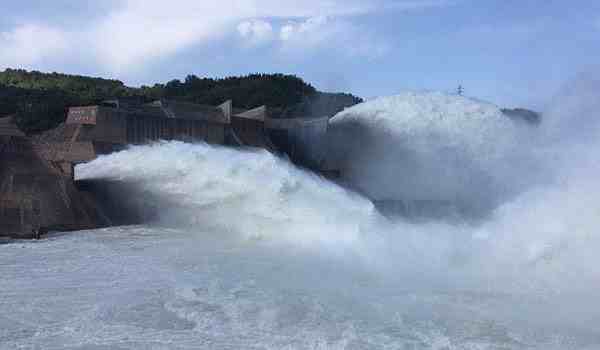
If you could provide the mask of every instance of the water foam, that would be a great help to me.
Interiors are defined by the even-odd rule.
[[[491,207],[517,192],[527,183],[532,181],[529,177],[537,165],[528,149],[533,140],[526,126],[511,121],[494,105],[464,97],[434,92],[406,93],[395,96],[379,98],[345,110],[333,118],[331,128],[333,138],[332,147],[336,165],[341,168],[346,180],[371,198],[378,199],[442,200],[455,202],[472,207]]]
[[[380,220],[371,202],[349,191],[334,185],[314,174],[303,171],[265,151],[241,151],[203,144],[187,144],[179,142],[162,142],[147,146],[134,146],[126,151],[102,157],[88,164],[77,166],[78,179],[90,179],[99,178],[126,182],[151,195],[159,209],[159,222],[180,227],[195,227],[199,225],[254,238],[283,237],[293,238],[300,242],[331,242],[337,244],[356,241],[372,222]]]
[[[189,314],[195,302],[210,299],[228,310],[225,314],[247,326],[244,315],[250,314],[264,332],[277,328],[281,319],[254,309],[253,301],[292,316],[295,309],[281,298],[295,300],[287,292],[308,289],[320,300],[308,314],[317,315],[314,321],[333,326],[350,319],[394,320],[383,329],[366,330],[353,323],[336,346],[343,348],[367,332],[374,344],[412,344],[416,348],[487,348],[501,345],[512,348],[583,348],[597,343],[599,310],[595,305],[595,292],[600,286],[597,253],[600,248],[598,221],[600,210],[600,188],[596,183],[600,170],[590,142],[556,142],[556,134],[536,129],[520,129],[496,113],[497,107],[457,97],[428,94],[385,99],[348,110],[334,120],[334,129],[346,118],[387,132],[399,149],[407,149],[424,158],[412,158],[422,163],[418,171],[400,171],[403,167],[378,167],[369,161],[375,152],[386,149],[364,142],[365,158],[358,152],[349,154],[365,166],[376,166],[374,173],[354,173],[365,185],[377,184],[367,175],[380,173],[381,183],[369,195],[386,188],[394,195],[407,195],[406,188],[423,189],[428,183],[437,191],[469,199],[494,198],[489,214],[483,222],[468,223],[388,221],[379,215],[369,200],[298,168],[263,151],[239,151],[201,144],[194,145],[175,142],[133,147],[123,152],[103,157],[77,168],[78,178],[106,178],[140,187],[161,209],[160,223],[184,230],[199,245],[207,244],[205,238],[239,241],[236,251],[245,252],[241,262],[220,262],[231,266],[230,277],[245,273],[250,268],[269,270],[256,279],[283,294],[243,297],[235,301],[220,294],[233,291],[226,286],[209,292],[190,292],[181,281],[180,302],[167,305],[170,310],[198,324],[213,322],[200,314]],[[387,186],[386,179],[406,174],[418,179],[424,170],[437,170],[438,151],[448,145],[448,155],[458,151],[459,163],[445,163],[470,181],[461,185],[450,176],[438,181],[394,182],[400,186]],[[264,268],[253,250],[255,246],[268,247],[281,271]],[[297,331],[312,332],[310,339],[321,339],[306,348],[327,344],[327,335],[319,332],[308,322]],[[423,112],[398,116],[398,105],[416,106]],[[432,117],[431,99],[438,110],[455,111],[444,118]],[[341,290],[352,302],[335,309]],[[398,340],[409,327],[411,342]],[[367,305],[378,305],[374,316],[365,311]],[[494,181],[478,182],[478,173]],[[285,280],[288,288],[273,287]],[[197,258],[190,252],[183,254],[188,259]],[[555,136],[542,140],[540,134]],[[405,315],[395,319],[394,311]],[[331,314],[323,304],[336,310]],[[377,161],[395,159],[375,157]],[[511,195],[502,195],[507,188]]]
[[[389,221],[380,216],[368,200],[312,174],[296,169],[290,164],[264,151],[247,152],[200,144],[195,145],[176,142],[164,142],[146,146],[136,146],[126,151],[100,158],[77,169],[78,178],[100,178],[126,182],[147,192],[160,210],[159,224],[188,229],[192,232],[216,231],[221,235],[293,245],[361,261],[394,278],[410,279],[412,284],[448,288],[458,280],[461,288],[493,289],[497,291],[520,292],[529,289],[547,290],[556,294],[582,284],[596,283],[600,275],[587,267],[589,257],[583,260],[575,256],[583,250],[586,257],[599,245],[595,234],[595,214],[600,211],[596,193],[579,182],[548,188],[537,187],[500,206],[486,222],[479,224],[451,224],[443,222],[413,223],[401,220]],[[564,284],[564,267],[579,271],[577,277],[581,283]]]

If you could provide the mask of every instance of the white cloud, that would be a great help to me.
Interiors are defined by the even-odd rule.
[[[45,59],[53,56],[62,54],[68,47],[67,35],[62,31],[49,27],[29,24],[17,27],[10,32],[0,32],[0,68],[12,67],[16,66],[25,67],[35,64]]]
[[[249,46],[259,46],[263,44],[267,43],[273,40],[274,36],[273,26],[270,23],[263,20],[248,20],[240,23],[237,27],[238,32],[240,36],[244,39],[244,43]]]
[[[0,55],[0,65],[24,65],[37,62],[52,54],[68,52],[70,61],[94,59],[95,63],[112,73],[128,72],[144,66],[155,59],[167,57],[183,49],[207,44],[224,38],[231,33],[237,33],[246,39],[246,44],[257,45],[275,39],[273,25],[266,20],[284,20],[297,17],[298,22],[290,22],[279,31],[279,40],[285,41],[287,49],[296,46],[317,47],[327,40],[334,40],[337,35],[342,35],[342,42],[350,40],[344,30],[352,29],[349,20],[338,20],[349,16],[391,9],[411,9],[417,7],[428,7],[440,4],[446,0],[376,0],[368,2],[357,0],[219,0],[119,0],[111,11],[106,11],[87,22],[85,27],[79,30],[67,29],[67,20],[53,27],[32,23],[2,34],[0,39],[3,46]],[[370,46],[364,44],[356,46],[353,51],[378,52],[365,48]],[[302,35],[306,35],[306,43],[302,44]]]
[[[330,15],[349,15],[368,12],[375,9],[370,5],[364,5],[361,1],[355,0],[342,1],[338,0],[323,1],[317,0],[292,1],[272,0],[223,0],[219,1],[207,0],[173,0],[166,2],[162,0],[123,0],[123,5],[101,20],[93,31],[92,42],[96,43],[99,58],[113,71],[118,72],[129,69],[133,66],[139,66],[154,58],[168,56],[182,49],[211,42],[223,38],[242,21],[260,18],[310,17],[322,13]]]
[[[280,39],[285,42],[291,42],[293,41],[302,42],[307,45],[311,46],[320,44],[324,41],[333,33],[340,30],[340,22],[335,23],[334,24],[330,18],[323,16],[309,18],[302,22],[291,22],[283,26],[280,33]]]
[[[301,51],[325,49],[335,49],[344,55],[353,57],[358,56],[369,58],[376,58],[382,56],[388,51],[389,47],[381,40],[367,30],[351,23],[343,19],[333,17],[320,16],[309,18],[304,21],[289,22],[280,29],[279,37],[282,43],[282,51],[294,54]]]

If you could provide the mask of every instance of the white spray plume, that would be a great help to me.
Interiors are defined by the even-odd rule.
[[[600,317],[600,309],[591,306],[600,283],[597,253],[600,249],[599,219],[600,215],[600,165],[597,160],[598,140],[590,137],[581,140],[575,136],[584,126],[562,136],[549,126],[524,129],[498,114],[496,107],[463,98],[427,93],[373,101],[346,111],[334,121],[334,130],[341,119],[366,119],[373,135],[387,132],[390,137],[385,146],[404,151],[396,164],[384,164],[395,159],[375,152],[393,152],[372,143],[373,137],[362,143],[366,153],[350,153],[343,161],[355,160],[369,169],[352,168],[354,179],[373,193],[384,193],[385,189],[393,195],[419,195],[422,188],[427,195],[450,194],[478,203],[492,197],[494,206],[485,221],[470,225],[439,222],[412,223],[401,220],[390,222],[379,216],[369,201],[315,175],[301,171],[264,151],[246,152],[201,144],[195,145],[173,142],[133,147],[123,152],[103,157],[77,168],[78,178],[106,178],[130,183],[152,194],[162,211],[162,223],[186,228],[197,235],[212,230],[221,234],[309,248],[313,251],[332,252],[358,266],[371,266],[389,282],[394,281],[411,288],[420,287],[484,291],[551,299],[568,311],[557,313],[558,322],[581,322]],[[586,111],[595,103],[582,92],[578,110]],[[419,113],[397,115],[398,105],[417,109]],[[556,113],[554,125],[568,124],[569,116]],[[593,114],[572,119],[595,126]],[[390,169],[400,186],[390,186],[387,181]],[[450,172],[439,184],[434,181],[444,171]],[[422,164],[417,168],[404,170],[407,165]],[[380,182],[381,188],[375,187],[372,176]],[[411,181],[401,178],[407,175],[415,176]]]
[[[473,207],[492,207],[531,181],[529,170],[537,165],[528,145],[532,142],[528,127],[512,122],[494,105],[459,96],[434,92],[416,93],[409,92],[394,96],[375,99],[345,110],[331,120],[333,161],[342,171],[344,179],[373,199],[437,200],[454,201]]]

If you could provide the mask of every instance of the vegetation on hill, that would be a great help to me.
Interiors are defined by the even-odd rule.
[[[172,80],[165,84],[158,84],[136,88],[127,87],[120,81],[82,76],[11,69],[0,72],[0,116],[15,114],[17,123],[22,130],[28,133],[32,133],[49,129],[64,121],[68,106],[96,104],[106,99],[134,97],[143,102],[164,98],[203,104],[217,105],[229,99],[233,100],[235,108],[251,108],[263,105],[291,115],[310,112],[331,115],[348,106],[363,101],[357,97],[347,94],[332,94],[320,93],[312,86],[296,76],[279,74],[255,74],[239,77],[230,77],[221,79],[201,78],[194,75],[188,75],[184,81]]]
[[[329,93],[319,92],[304,99],[299,103],[285,107],[279,116],[283,118],[307,117],[320,117],[327,116],[332,117],[343,109],[363,102],[363,99],[350,94],[340,93]]]
[[[66,106],[76,104],[71,95],[58,90],[53,89],[49,90],[42,90],[26,89],[8,86],[0,85],[0,116],[11,115],[16,115],[15,120],[19,128],[25,132],[30,133],[49,129],[57,125],[64,120]]]
[[[80,100],[89,100],[104,99],[113,96],[122,96],[134,93],[133,89],[127,88],[121,81],[73,75],[69,75],[57,73],[45,73],[34,71],[8,69],[0,73],[0,84],[8,86],[32,90],[57,90],[77,96]]]
[[[530,110],[522,108],[516,108],[512,109],[504,108],[501,110],[503,114],[514,120],[524,121],[530,124],[536,125],[541,123],[541,114],[537,112]]]
[[[27,133],[33,133],[46,130],[55,126],[65,120],[67,107],[71,106],[95,104],[107,98],[137,95],[136,89],[128,88],[121,81],[53,73],[44,73],[32,71],[8,69],[0,73],[0,116],[14,114],[16,122],[20,129]]]
[[[306,97],[314,95],[318,92],[314,87],[295,76],[279,74],[253,74],[248,76],[238,77],[231,77],[220,79],[200,78],[194,75],[188,75],[184,81],[173,80],[165,84],[157,84],[152,87],[142,87],[143,95],[153,98],[164,98],[180,100],[202,104],[217,105],[229,99],[233,100],[236,107],[243,108],[251,108],[262,105],[273,107],[283,107],[299,103]]]

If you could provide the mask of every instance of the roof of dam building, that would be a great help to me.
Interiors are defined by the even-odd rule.
[[[122,109],[128,112],[146,114],[164,118],[171,118],[195,120],[205,120],[226,123],[230,123],[230,116],[247,119],[251,119],[259,121],[265,121],[268,111],[266,106],[260,106],[249,110],[233,107],[231,99],[218,106],[216,106],[166,99],[160,99],[147,103],[136,103],[129,100],[125,103],[120,100],[108,100],[103,102],[100,106],[107,106]]]
[[[230,103],[227,102],[220,106],[214,106],[198,104],[187,102],[168,100],[162,99],[141,106],[146,109],[151,108],[155,109],[166,118],[172,118],[194,120],[206,120],[221,123],[229,123],[230,121],[231,110]],[[228,107],[229,109],[225,111]]]
[[[98,105],[74,107],[69,107],[69,115],[67,119],[67,124],[95,124],[97,115],[102,109],[109,108],[130,115],[141,115],[151,117],[173,119],[200,120],[225,124],[230,124],[232,117],[257,121],[264,122],[268,119],[269,111],[265,105],[248,110],[233,107],[231,99],[218,106],[207,105],[166,99],[155,100],[149,103],[143,103],[137,99],[113,100],[105,100]]]
[[[267,117],[267,107],[263,105],[263,106],[258,107],[250,110],[246,110],[234,109],[234,113],[233,116],[239,118],[250,119],[264,122]]]
[[[148,103],[144,103],[127,99],[123,100],[105,100],[98,105],[74,107],[69,108],[69,115],[66,123],[81,124],[95,124],[97,112],[108,109],[118,111],[128,115],[140,115],[159,118],[172,119],[200,120],[225,124],[229,124],[232,111],[231,102],[228,101],[219,106],[212,106],[164,99],[158,100]]]

